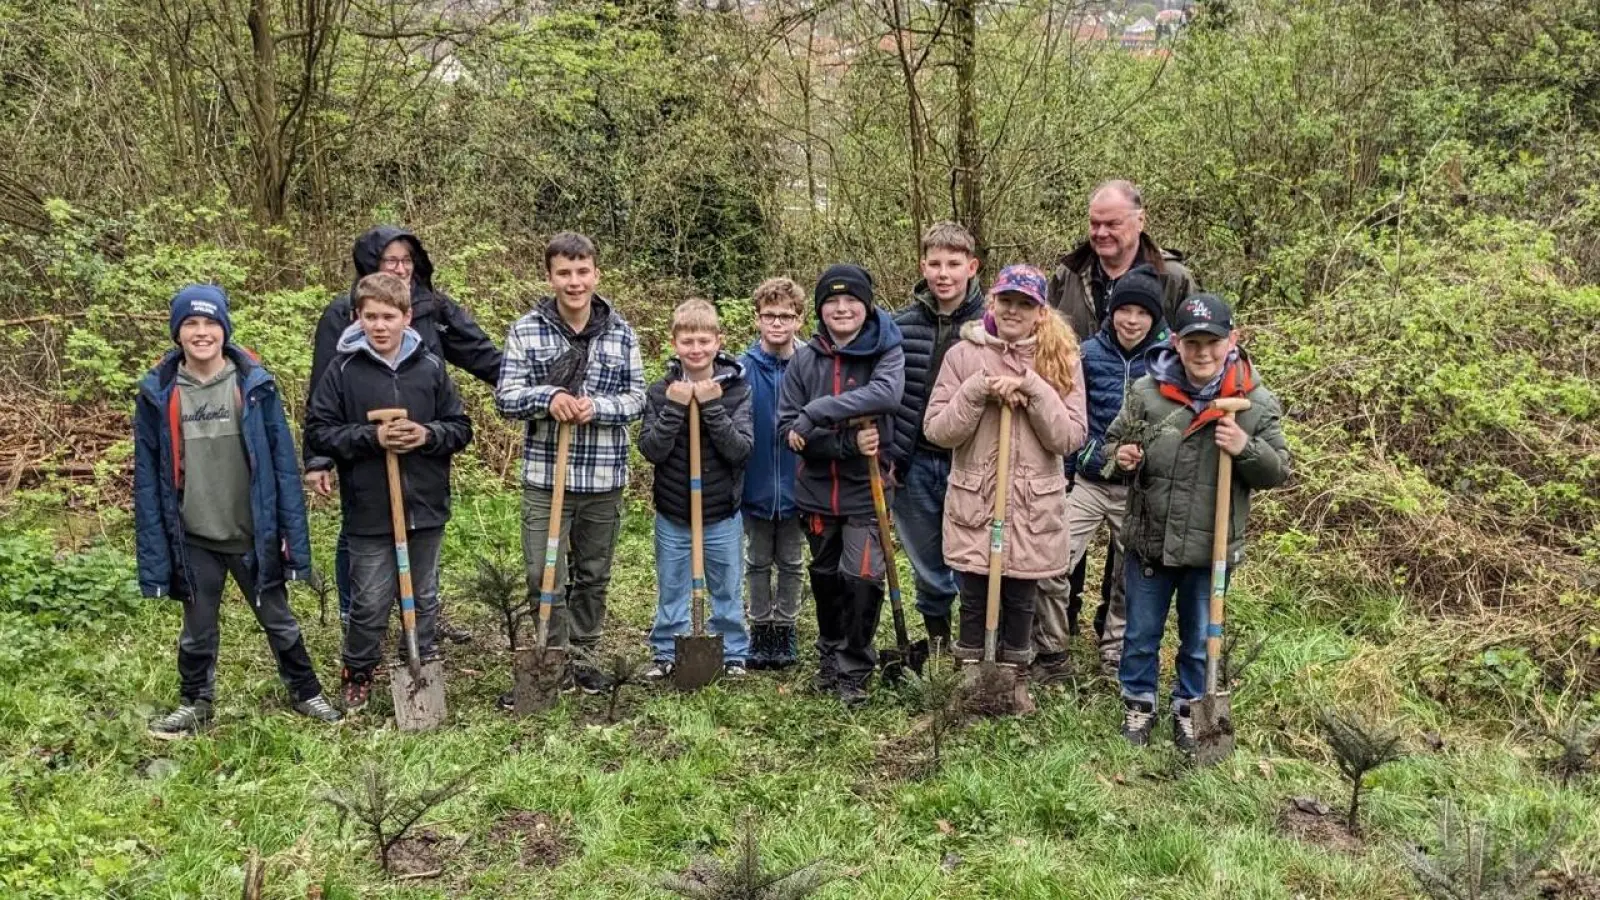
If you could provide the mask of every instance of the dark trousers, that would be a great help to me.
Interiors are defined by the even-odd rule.
[[[809,572],[816,609],[819,634],[817,644],[822,670],[835,672],[841,684],[865,685],[876,666],[875,635],[885,594],[882,584],[884,568],[876,521],[870,517],[835,517],[805,514],[806,533],[812,556]]]
[[[1026,664],[1031,661],[1033,619],[1038,590],[1038,581],[1002,577],[1001,584],[998,647],[1000,661]],[[958,654],[969,659],[974,651],[981,652],[984,646],[986,613],[989,578],[987,574],[956,572],[960,595],[960,626],[957,646]]]
[[[306,700],[321,693],[321,686],[315,674],[297,622],[290,607],[286,588],[282,584],[257,593],[257,568],[253,554],[228,554],[216,552],[188,543],[187,552],[194,593],[183,605],[183,625],[178,644],[178,665],[181,697],[187,702],[197,700],[214,701],[215,670],[220,642],[220,610],[226,577],[231,574],[267,637],[278,667],[280,677],[295,701]]]
[[[1097,638],[1103,635],[1108,612],[1112,603],[1112,595],[1117,585],[1120,573],[1117,567],[1119,562],[1116,545],[1108,542],[1106,559],[1100,586],[1101,602],[1094,615],[1093,626]],[[1082,606],[1082,598],[1086,577],[1087,553],[1069,574],[1070,592],[1068,607],[1068,620],[1073,634],[1078,633],[1078,621]]]
[[[603,629],[614,556],[623,516],[623,493],[621,488],[608,492],[588,494],[567,491],[564,497],[558,550],[549,645],[592,651],[598,644]],[[522,504],[522,539],[528,595],[535,612],[540,599],[545,564],[553,491],[524,486]]]

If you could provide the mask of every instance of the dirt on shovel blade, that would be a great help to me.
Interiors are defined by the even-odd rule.
[[[675,662],[672,675],[674,684],[679,690],[688,691],[696,690],[709,684],[721,674],[723,662],[723,639],[721,635],[706,635],[700,636],[680,635],[675,637]]]
[[[438,727],[444,723],[446,716],[445,691],[443,663],[437,659],[421,664],[419,676],[413,677],[407,663],[398,663],[390,668],[390,688],[397,724],[402,731],[427,731]]]
[[[967,707],[970,712],[978,715],[991,716],[1009,715],[1014,712],[1014,694],[1018,670],[1011,666],[1003,666],[993,663],[980,663],[978,669],[978,677],[972,685],[967,698]]]
[[[516,650],[513,669],[513,710],[516,715],[526,716],[551,708],[557,702],[567,667],[567,652],[560,648],[528,648]]]
[[[1235,737],[1231,709],[1231,698],[1226,694],[1207,694],[1192,705],[1191,713],[1195,729],[1196,744],[1195,761],[1201,764],[1212,764],[1222,761],[1232,754],[1235,748]]]

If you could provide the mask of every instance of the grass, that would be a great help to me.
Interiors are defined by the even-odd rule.
[[[548,715],[517,721],[494,710],[494,696],[509,685],[509,657],[489,611],[450,595],[487,541],[515,546],[515,496],[479,490],[460,496],[447,542],[446,603],[479,637],[471,648],[450,649],[451,725],[431,735],[399,735],[389,722],[386,690],[359,720],[331,730],[290,715],[263,638],[240,603],[227,606],[215,728],[199,738],[166,746],[144,736],[144,719],[174,701],[177,606],[153,601],[105,627],[46,632],[15,613],[0,617],[0,896],[237,896],[251,850],[267,860],[267,897],[371,897],[668,897],[655,883],[700,856],[730,853],[745,809],[758,811],[763,861],[778,872],[824,857],[844,875],[816,895],[827,898],[1379,898],[1416,896],[1399,845],[1433,838],[1438,802],[1447,797],[1531,845],[1563,814],[1569,826],[1555,862],[1573,871],[1600,867],[1600,790],[1582,778],[1563,788],[1540,768],[1533,748],[1511,740],[1504,709],[1442,706],[1406,677],[1445,626],[1408,617],[1391,599],[1363,598],[1344,621],[1327,604],[1297,609],[1294,586],[1275,583],[1265,553],[1235,581],[1233,622],[1271,640],[1234,704],[1242,728],[1239,753],[1220,767],[1192,771],[1170,748],[1164,723],[1155,748],[1137,751],[1116,737],[1120,711],[1112,686],[1100,678],[1038,691],[1040,713],[1026,720],[978,721],[953,733],[939,773],[907,777],[895,761],[927,750],[904,701],[884,689],[855,715],[805,689],[809,667],[680,696],[659,688],[629,689],[618,724],[602,725],[606,698],[569,696]],[[318,795],[354,784],[368,762],[392,771],[394,784],[411,793],[478,766],[471,790],[439,807],[421,824],[445,850],[442,876],[408,881],[384,877],[359,829],[337,830],[337,812]],[[1288,797],[1316,796],[1337,810],[1344,792],[1331,755],[1315,736],[1315,710],[1333,704],[1398,725],[1410,755],[1370,775],[1360,850],[1333,850],[1293,837],[1278,824]],[[611,594],[609,642],[642,645],[653,607],[651,534],[645,506],[631,500]],[[338,626],[318,626],[314,596],[298,591],[294,597],[319,672],[331,688],[337,677]],[[536,812],[558,833],[531,863],[502,823]],[[325,507],[317,513],[318,552],[331,554],[332,522]],[[1436,752],[1421,739],[1427,730],[1444,739]],[[1077,647],[1087,672],[1093,650]]]

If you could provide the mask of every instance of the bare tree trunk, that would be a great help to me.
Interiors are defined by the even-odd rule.
[[[986,255],[985,220],[982,198],[982,149],[980,141],[975,76],[976,0],[951,0],[952,36],[954,40],[954,66],[956,75],[958,116],[956,142],[957,176],[960,185],[958,216],[973,236],[981,258]]]
[[[286,157],[278,125],[278,99],[276,75],[276,46],[271,25],[271,0],[252,0],[246,19],[252,41],[253,76],[251,85],[250,110],[256,168],[256,188],[258,207],[267,223],[280,223],[285,213]]]
[[[808,206],[808,218],[814,238],[816,230],[819,196],[815,162],[812,84],[812,75],[816,30],[815,17],[808,21],[805,63],[800,85],[803,108],[804,139],[802,146],[806,171]]]
[[[919,256],[921,235],[928,218],[923,180],[923,172],[927,137],[921,97],[917,82],[919,65],[913,59],[914,49],[911,45],[908,17],[903,15],[899,0],[884,0],[888,23],[894,38],[897,58],[905,86],[908,109],[908,133],[910,148],[909,204],[912,228],[911,240]]]

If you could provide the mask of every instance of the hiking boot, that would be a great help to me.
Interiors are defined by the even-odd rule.
[[[514,712],[514,691],[506,691],[498,696],[496,702],[496,707],[505,712]]]
[[[295,713],[330,724],[338,723],[343,717],[329,702],[324,694],[320,693],[313,697],[293,703]]]
[[[1121,658],[1120,653],[1112,652],[1101,652],[1099,660],[1100,675],[1113,680],[1118,680]]]
[[[670,660],[656,660],[649,669],[645,671],[642,677],[646,682],[661,682],[670,677],[674,668],[674,663]]]
[[[726,677],[735,678],[741,678],[747,676],[746,664],[736,661],[725,663],[723,675]]]
[[[750,650],[747,660],[747,668],[754,670],[772,668],[774,663],[775,639],[775,626],[768,623],[752,623],[750,627]]]
[[[797,629],[794,623],[781,623],[772,626],[773,630],[770,663],[770,668],[782,670],[792,667],[797,663],[799,650]]]
[[[473,639],[472,633],[465,628],[456,626],[446,620],[441,615],[435,623],[435,634],[438,639],[460,645],[470,644]]]
[[[1173,726],[1173,740],[1177,748],[1186,755],[1193,755],[1197,746],[1192,715],[1192,707],[1190,703],[1185,702],[1177,705],[1175,712]]]
[[[836,665],[836,661],[830,652],[823,651],[819,663],[819,668],[812,680],[812,687],[815,692],[824,694],[836,692],[839,680]]]
[[[365,707],[369,699],[371,687],[371,673],[353,672],[347,669],[342,673],[342,701],[347,715],[359,712]]]
[[[152,737],[163,740],[174,740],[192,736],[210,723],[212,712],[212,702],[203,699],[191,701],[184,699],[174,711],[151,722],[148,727],[148,732]]]
[[[602,694],[611,688],[612,682],[610,678],[597,669],[585,666],[574,668],[573,679],[577,687],[585,694],[594,695]]]
[[[1155,723],[1155,702],[1124,698],[1125,715],[1120,734],[1134,746],[1146,746],[1150,741]]]
[[[1069,653],[1062,651],[1049,653],[1039,653],[1035,658],[1034,666],[1040,684],[1050,684],[1069,679],[1073,673]]]
[[[841,681],[837,683],[836,694],[841,703],[848,709],[857,709],[868,703],[869,695],[864,685],[858,683]]]
[[[1011,710],[1014,715],[1028,715],[1036,712],[1036,706],[1028,688],[1028,667],[1018,665],[1011,699]]]

